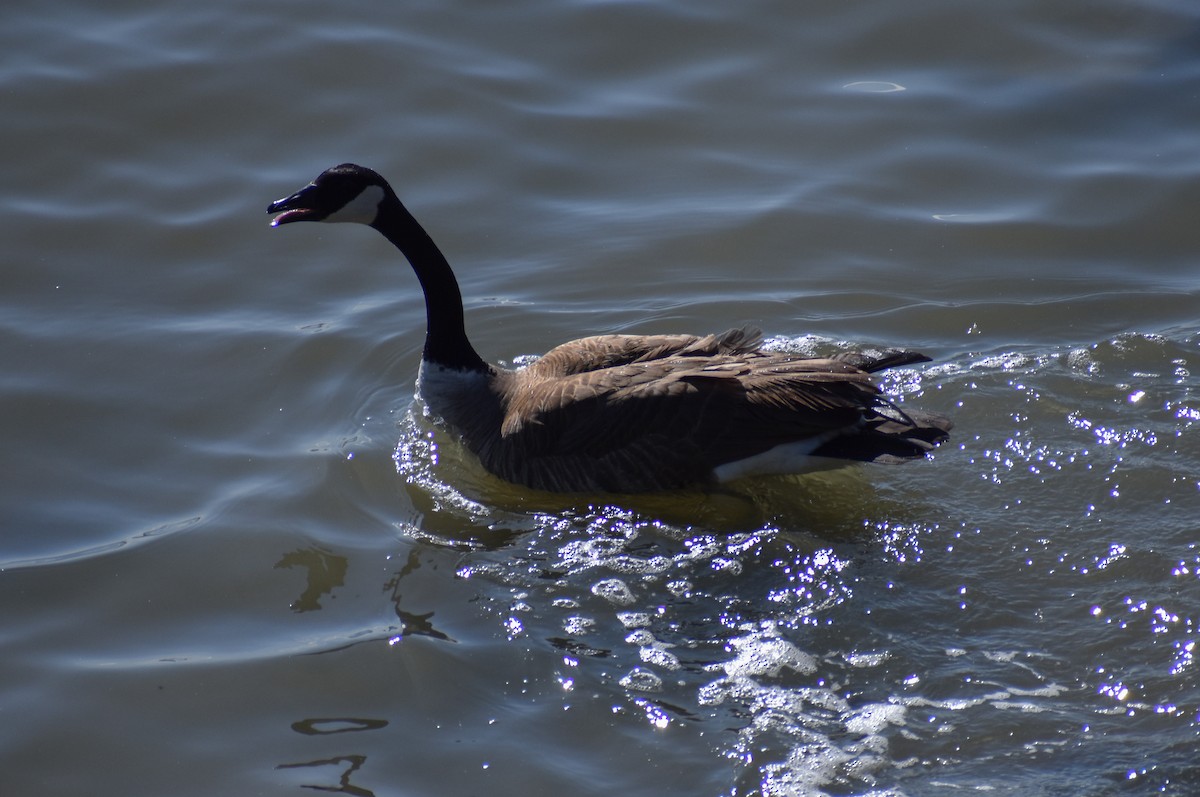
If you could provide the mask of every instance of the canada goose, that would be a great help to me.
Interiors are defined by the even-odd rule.
[[[900,409],[881,395],[868,374],[891,367],[929,361],[921,354],[895,349],[873,354],[848,353],[821,360],[762,350],[758,331],[738,328],[718,335],[602,335],[563,343],[528,366],[513,371],[486,364],[467,339],[460,288],[446,258],[380,175],[359,165],[343,164],[327,170],[296,193],[269,205],[273,227],[299,221],[356,222],[375,228],[406,256],[423,289],[427,315],[427,331],[417,385],[427,408],[457,432],[487,470],[505,480],[541,490],[564,492],[644,492],[710,486],[750,475],[800,472],[830,458],[891,463],[920,457],[946,438],[951,421],[931,413]]]

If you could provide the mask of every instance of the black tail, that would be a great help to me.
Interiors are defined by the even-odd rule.
[[[831,440],[814,450],[814,455],[869,462],[892,463],[923,457],[936,446],[946,440],[953,423],[949,418],[930,412],[914,410],[906,411],[880,397],[878,404],[865,415],[863,424],[852,431]],[[835,355],[835,359],[871,374],[891,368],[931,361],[928,357],[917,352],[897,349],[868,352],[847,352]]]
[[[890,404],[885,404],[869,414],[861,427],[830,440],[813,451],[813,455],[859,461],[891,464],[922,457],[947,438],[953,424],[950,419],[934,413],[922,411],[902,411]]]

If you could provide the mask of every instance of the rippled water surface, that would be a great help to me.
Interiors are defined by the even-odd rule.
[[[714,2],[90,3],[17,1],[1,27],[0,302],[0,794],[705,795],[1196,794],[1200,789],[1200,443],[1195,371],[1200,360],[1200,6],[1187,0],[854,3]],[[641,497],[536,495],[489,478],[411,400],[424,323],[418,286],[396,251],[367,229],[302,225],[270,230],[264,206],[342,160],[381,170],[457,266],[477,347],[487,358],[515,363],[572,337],[603,332],[709,332],[754,323],[781,349],[819,353],[890,344],[923,350],[933,362],[886,375],[883,387],[900,402],[954,416],[955,435],[930,461],[745,482],[723,492]]]

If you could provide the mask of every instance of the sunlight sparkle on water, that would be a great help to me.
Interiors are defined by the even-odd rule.
[[[643,709],[650,724],[657,729],[665,729],[670,723],[670,717],[665,710],[656,704],[647,700],[639,699],[634,701]]]

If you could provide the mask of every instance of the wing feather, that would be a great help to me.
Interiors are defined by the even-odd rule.
[[[761,343],[761,332],[755,328],[744,327],[702,337],[682,334],[656,335],[600,335],[574,340],[552,349],[527,368],[532,373],[545,378],[569,376],[626,365],[678,357],[702,357],[744,355],[757,351]]]
[[[719,464],[759,454],[779,444],[857,425],[877,393],[867,374],[838,360],[803,359],[787,356],[683,355],[551,378],[523,379],[507,404],[498,449],[521,453],[500,457],[522,480],[553,489],[559,480],[591,479],[599,488],[612,489],[611,484],[650,483],[656,489],[706,482]]]

